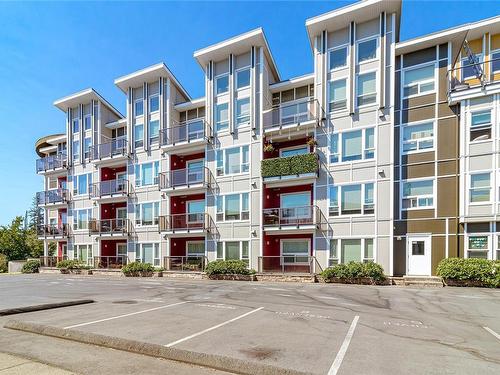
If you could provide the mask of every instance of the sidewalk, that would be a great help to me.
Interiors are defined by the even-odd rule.
[[[0,353],[0,375],[32,375],[69,375],[74,373],[58,368],[47,365],[42,363],[16,356],[4,353]]]

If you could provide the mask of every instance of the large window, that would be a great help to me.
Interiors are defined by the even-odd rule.
[[[359,74],[357,77],[357,90],[356,94],[357,98],[357,103],[358,107],[375,103],[377,99],[376,84],[376,72],[369,72],[371,73]]]
[[[421,151],[428,151],[433,149],[434,141],[434,122],[424,122],[426,123],[410,124],[403,125],[402,130],[402,149],[404,153],[416,152]]]
[[[424,180],[410,181],[402,182],[402,208],[405,209],[432,208],[434,205],[434,180]]]
[[[232,194],[217,196],[216,200],[217,204],[217,213],[216,217],[217,221],[224,221],[245,220],[249,219],[249,193],[239,193],[237,194]]]
[[[74,248],[73,255],[74,259],[83,262],[88,265],[92,265],[93,263],[93,252],[92,245],[89,244],[77,245],[75,243]]]
[[[336,133],[331,136],[330,141],[330,162],[335,163],[339,161],[339,155],[341,155],[341,162],[373,159],[375,152],[375,139],[374,128],[367,128],[353,131],[348,131],[341,133]]]
[[[404,71],[403,92],[404,97],[406,97],[428,93],[433,92],[435,87],[435,68],[434,64],[416,68],[408,69]]]
[[[154,185],[158,183],[159,165],[159,160],[151,163],[137,164],[135,167],[135,187]]]
[[[340,186],[340,215],[374,214],[374,183],[366,183],[364,184],[357,184]],[[330,214],[335,217],[338,213],[338,208],[339,204],[338,199],[338,190],[331,186],[330,191]],[[336,207],[331,205],[336,203]]]
[[[250,80],[251,72],[250,68],[244,68],[237,71],[236,72],[236,89],[240,89],[251,86],[250,85]]]
[[[90,174],[84,174],[76,176],[74,176],[73,181],[73,194],[76,195],[80,195],[87,194],[88,192],[89,185],[93,184],[92,183],[92,174],[88,173]]]
[[[135,260],[138,262],[151,264],[156,267],[160,266],[160,251],[158,243],[137,243],[135,246]]]
[[[347,106],[347,93],[346,89],[347,85],[347,79],[346,78],[342,79],[336,80],[329,82],[329,111],[332,112],[338,110],[345,109]]]
[[[221,150],[217,150],[217,176],[228,175],[249,172],[249,146],[238,147],[225,149]]]
[[[147,203],[135,204],[135,221],[137,226],[141,226],[156,225],[158,224],[159,210],[159,202],[151,202]]]
[[[236,114],[235,112],[236,120],[236,126],[237,128],[242,126],[247,125],[250,123],[250,98],[248,97],[236,100]]]
[[[470,138],[470,142],[477,141],[486,140],[491,138],[491,131],[492,127],[491,118],[491,109],[483,109],[485,110],[473,111],[471,113]]]
[[[228,107],[228,103],[222,103],[216,105],[215,115],[216,125],[215,129],[217,133],[218,132],[225,130],[227,130],[229,126]]]
[[[215,91],[216,95],[223,94],[229,91],[229,76],[230,75],[226,74],[215,78]]]
[[[159,111],[159,95],[157,94],[154,95],[149,97],[149,112],[152,113]]]
[[[470,186],[469,195],[471,203],[482,203],[489,202],[490,200],[491,185],[490,180],[490,173],[480,173],[476,174],[470,174]]]
[[[372,60],[377,58],[377,38],[373,38],[368,40],[358,42],[357,47],[357,62],[360,63]]]
[[[286,264],[287,263],[309,263],[310,245],[310,239],[286,239],[281,241],[281,254],[283,258],[282,262]]]
[[[149,134],[150,144],[158,142],[159,138],[159,120],[149,121]]]
[[[330,70],[334,70],[343,68],[347,66],[347,60],[348,50],[347,46],[343,47],[342,47],[334,49],[329,52],[329,68]]]
[[[144,125],[142,124],[135,124],[134,127],[134,142],[135,148],[143,147],[144,143]]]
[[[79,162],[80,156],[80,142],[78,141],[73,141],[72,146],[73,159],[73,163]]]
[[[488,259],[489,249],[490,248],[489,243],[489,235],[485,234],[474,234],[472,235],[468,235],[466,245],[467,243],[467,258],[477,258]]]
[[[92,210],[90,209],[81,209],[77,210],[73,210],[72,214],[73,216],[73,229],[76,230],[87,230],[88,228],[88,223],[90,219],[91,221],[91,216]]]
[[[228,241],[224,242],[217,242],[216,256],[218,260],[242,260],[248,264],[249,264],[249,241]]]
[[[332,265],[340,263],[349,263],[350,261],[361,262],[370,262],[374,261],[374,238],[348,239],[330,239],[329,264]]]

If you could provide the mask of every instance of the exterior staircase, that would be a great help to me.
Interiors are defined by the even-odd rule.
[[[441,277],[431,276],[403,276],[403,285],[406,286],[432,287],[443,287],[444,285]]]

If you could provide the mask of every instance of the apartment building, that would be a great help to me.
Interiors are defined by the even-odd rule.
[[[314,70],[311,74],[287,79],[281,78],[263,29],[256,29],[194,52],[194,56],[204,73],[205,97],[193,99],[163,62],[116,79],[115,84],[124,94],[127,107],[125,117],[92,88],[54,102],[67,115],[66,132],[41,138],[37,143],[37,172],[44,177],[44,190],[36,195],[44,213],[44,223],[40,223],[39,234],[45,241],[44,265],[52,265],[64,257],[80,259],[98,268],[117,268],[130,261],[146,262],[173,271],[200,271],[209,260],[240,259],[261,273],[314,273],[334,264],[352,261],[376,261],[391,275],[433,275],[440,259],[454,256],[500,258],[496,226],[499,190],[497,181],[498,115],[500,64],[500,17],[401,42],[399,36],[401,1],[367,0],[306,20]]]

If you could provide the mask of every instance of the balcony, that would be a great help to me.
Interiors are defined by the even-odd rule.
[[[67,168],[67,155],[64,153],[58,153],[60,154],[45,157],[36,160],[36,173],[43,173],[59,171],[63,170]]]
[[[120,269],[127,264],[129,258],[125,255],[120,255],[116,256],[93,256],[93,267],[97,269]]]
[[[130,188],[129,180],[123,179],[116,180],[111,180],[103,181],[91,184],[89,192],[91,199],[110,199],[114,198],[119,199],[128,196]]]
[[[67,256],[43,256],[39,258],[40,260],[40,266],[43,267],[52,267],[50,268],[56,267],[58,262],[65,260],[69,259],[68,258]]]
[[[168,256],[164,257],[163,263],[163,267],[168,271],[193,272],[203,272],[208,262],[207,256],[202,255],[192,255],[190,256]]]
[[[500,57],[491,59],[487,61],[475,63],[469,63],[459,67],[454,67],[447,72],[448,84],[448,98],[449,104],[455,104],[462,100],[477,97],[482,97],[500,92]]]
[[[198,168],[191,168],[175,170],[159,174],[159,189],[163,191],[170,192],[173,194],[177,193],[181,194],[189,191],[190,194],[202,193],[214,183],[213,175],[207,167],[202,167]]]
[[[302,207],[280,208],[263,209],[263,229],[269,234],[306,233],[314,233],[316,229],[320,229],[326,221],[318,206],[300,206]]]
[[[38,206],[45,206],[49,205],[53,206],[64,205],[68,203],[69,197],[69,191],[66,189],[60,188],[59,189],[37,192],[36,195],[36,202]]]
[[[304,274],[308,274],[313,275],[321,272],[323,270],[314,256],[302,255],[286,255],[284,256],[258,256],[258,271],[259,273]]]
[[[129,219],[116,218],[114,219],[101,219],[103,220],[91,219],[89,222],[89,235],[107,236],[118,237],[127,237],[131,232],[131,225]]]
[[[167,151],[172,151],[175,147],[175,152],[178,154],[189,153],[195,150],[203,150],[208,141],[211,136],[211,126],[203,119],[196,119],[180,123],[176,123],[172,126],[160,131],[160,146]]]
[[[177,214],[161,216],[159,218],[159,231],[164,232],[168,235],[183,236],[189,236],[193,234],[206,234],[214,231],[215,225],[209,214],[205,213],[185,213],[183,214]]]
[[[63,238],[68,236],[69,234],[69,226],[68,224],[56,225],[46,224],[42,224],[37,226],[37,234],[39,238]]]
[[[275,139],[280,136],[288,138],[296,136],[301,138],[306,133],[316,126],[319,126],[325,117],[324,112],[319,103],[316,99],[310,99],[309,98],[289,103],[283,103],[263,112],[263,127],[265,135],[273,135]]]
[[[265,159],[261,161],[261,174],[266,185],[281,186],[289,186],[312,183],[317,179],[319,170],[319,156],[315,153],[307,153],[309,154],[294,155],[294,156]]]
[[[105,143],[103,143],[90,147],[90,157],[91,161],[98,162],[102,161],[121,160],[128,158],[129,155],[128,144],[127,140],[124,138],[117,138]]]

